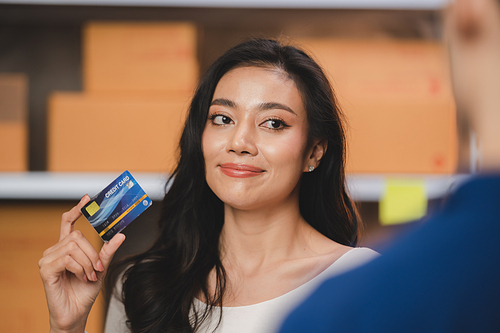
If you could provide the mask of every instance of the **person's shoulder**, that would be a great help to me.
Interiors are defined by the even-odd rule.
[[[348,271],[354,269],[367,263],[380,256],[378,252],[366,247],[356,247],[349,249],[330,266],[325,272],[328,276],[334,276]]]
[[[366,247],[354,247],[347,251],[344,255],[339,258],[339,260],[354,262],[366,262],[371,260],[380,256],[380,254],[374,250],[370,248]]]

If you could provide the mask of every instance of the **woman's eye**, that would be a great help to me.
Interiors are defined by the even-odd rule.
[[[224,125],[229,124],[232,122],[231,118],[228,117],[223,115],[216,115],[212,117],[212,122],[217,125]]]
[[[267,128],[274,129],[282,129],[289,126],[282,121],[283,120],[275,119],[272,119],[265,121],[262,125]]]

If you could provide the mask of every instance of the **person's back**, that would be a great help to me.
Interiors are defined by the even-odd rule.
[[[381,257],[356,270],[327,281],[309,298],[287,318],[280,332],[472,332],[500,332],[500,248],[497,243],[500,232],[500,153],[497,153],[500,140],[500,27],[500,0],[457,0],[446,12],[446,25],[449,41],[455,92],[458,108],[462,117],[468,120],[479,139],[482,175],[473,177],[446,199],[442,208],[423,222],[414,230],[382,252]]]
[[[451,196],[443,209],[410,233],[372,262],[352,272],[327,281],[289,317],[281,332],[500,332],[500,250],[497,239],[500,234],[500,176],[485,176],[468,183],[461,187],[458,192]]]

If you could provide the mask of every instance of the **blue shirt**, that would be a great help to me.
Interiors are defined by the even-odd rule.
[[[500,332],[500,176],[479,176],[467,182],[445,200],[444,205],[418,227],[382,252],[382,256],[355,270],[326,281],[301,305],[289,315],[282,328],[281,333],[309,332]]]

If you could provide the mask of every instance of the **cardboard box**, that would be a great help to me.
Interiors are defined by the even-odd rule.
[[[339,102],[346,116],[348,150],[347,171],[351,173],[428,173],[447,174],[455,172],[457,166],[458,144],[456,128],[456,111],[452,93],[445,47],[439,43],[424,41],[363,40],[310,39],[301,41],[299,45],[309,52],[327,72]]]
[[[83,70],[84,90],[89,92],[138,91],[167,91],[192,92],[197,84],[199,68],[197,58],[197,35],[196,26],[190,23],[132,23],[94,22],[86,25],[83,31]]]
[[[177,148],[191,95],[122,94],[63,93],[59,92],[51,95],[49,100],[48,115],[48,171],[107,171],[120,172],[127,170],[134,172],[171,172],[177,161]]]
[[[27,113],[28,95],[28,79],[25,74],[15,73],[0,73],[0,171],[27,171],[28,167],[28,146],[27,142],[28,138]]]
[[[50,331],[47,303],[37,263],[45,250],[57,243],[60,230],[60,221],[62,213],[71,209],[74,203],[18,201],[5,201],[0,203],[0,214],[1,218],[0,231],[0,332],[14,332],[45,333]],[[89,332],[102,332],[106,304],[105,297],[100,293],[90,313],[86,327]],[[85,236],[96,249],[100,249],[102,241],[85,218],[81,217],[76,224],[76,228],[82,231]]]

